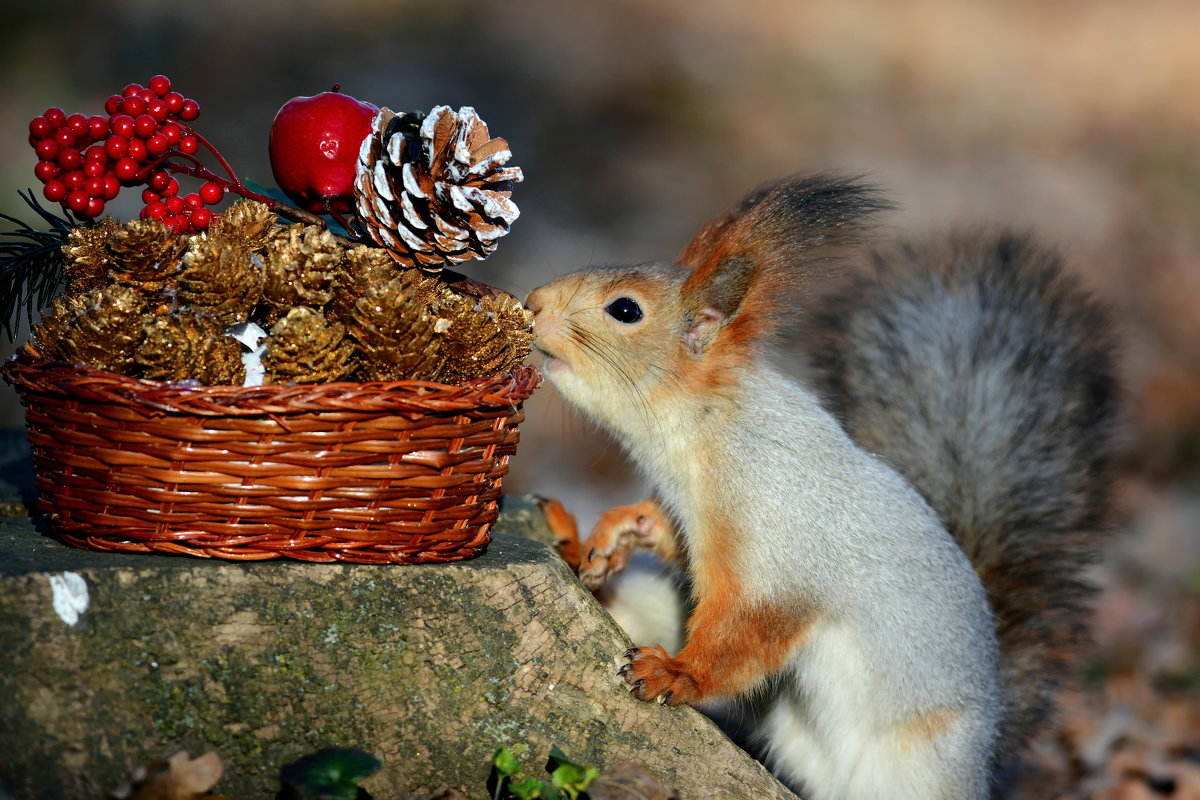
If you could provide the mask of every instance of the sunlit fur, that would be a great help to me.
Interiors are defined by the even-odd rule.
[[[698,322],[696,299],[683,295],[689,271],[670,264],[593,270],[564,277],[530,294],[538,346],[549,358],[546,373],[566,398],[613,432],[655,485],[662,505],[677,524],[692,573],[695,608],[684,649],[673,659],[649,651],[642,656],[640,697],[649,685],[689,702],[756,691],[770,693],[765,727],[772,767],[815,798],[977,798],[986,796],[992,742],[1001,712],[996,680],[994,633],[984,592],[972,568],[925,503],[891,468],[855,446],[812,395],[776,371],[724,325],[708,335],[700,352],[688,335]],[[621,295],[635,299],[645,312],[638,324],[617,323],[603,309]],[[930,714],[946,724],[923,725]]]
[[[613,432],[657,489],[657,503],[610,511],[581,548],[580,575],[594,582],[626,557],[609,558],[615,534],[637,526],[644,545],[668,555],[675,549],[649,538],[677,536],[694,595],[685,644],[674,656],[660,647],[635,647],[620,673],[639,699],[702,704],[716,696],[751,696],[768,764],[809,798],[983,798],[990,792],[998,741],[1005,758],[1050,710],[1054,690],[1081,650],[1086,589],[1078,575],[1095,550],[1088,533],[1103,517],[1114,388],[1110,350],[1102,315],[1050,257],[1018,237],[968,237],[937,247],[880,255],[874,271],[834,297],[809,333],[823,392],[856,440],[819,404],[814,394],[773,369],[763,346],[796,302],[822,249],[854,242],[862,220],[882,206],[867,189],[845,180],[789,179],[763,188],[701,230],[678,263],[592,270],[567,276],[533,292],[528,299],[548,375],[567,399]],[[645,311],[641,321],[622,325],[603,310],[617,297],[630,297]]]

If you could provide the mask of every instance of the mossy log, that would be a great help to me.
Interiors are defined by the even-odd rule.
[[[364,784],[378,799],[426,796],[445,786],[482,798],[494,749],[507,745],[529,768],[539,769],[553,743],[578,762],[606,767],[623,762],[638,762],[686,798],[788,798],[793,796],[698,713],[638,702],[615,676],[615,657],[630,643],[549,547],[525,537],[499,533],[486,555],[471,561],[433,566],[324,565],[282,561],[243,563],[185,557],[97,553],[67,548],[40,534],[28,517],[0,520],[0,780],[18,798],[101,798],[120,783],[130,768],[186,748],[193,756],[215,749],[226,769],[215,791],[239,800],[273,797],[280,765],[329,746],[357,747],[377,756],[385,766]],[[541,519],[534,505],[510,499],[498,530],[528,530]]]

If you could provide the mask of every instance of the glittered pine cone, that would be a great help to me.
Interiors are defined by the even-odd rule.
[[[120,374],[129,374],[133,361],[134,352],[143,337],[143,315],[146,308],[146,299],[137,289],[119,284],[114,284],[77,297],[78,302],[85,307],[63,327],[57,348],[58,357],[71,363],[85,365]]]
[[[347,328],[359,351],[357,378],[368,381],[437,380],[444,360],[439,348],[440,338],[435,329],[435,318],[429,313],[428,304],[416,296],[416,282],[411,275],[404,275],[381,285],[371,286],[355,303]]]
[[[300,306],[292,309],[272,327],[263,358],[266,383],[323,383],[339,381],[348,375],[352,367],[350,359],[354,351],[354,344],[346,338],[346,328],[342,324],[330,321],[319,311]]]
[[[511,198],[512,185],[523,178],[520,168],[504,166],[512,155],[505,139],[492,137],[472,107],[462,107],[456,112],[446,106],[437,106],[428,115],[396,113],[384,107],[375,118],[372,133],[361,144],[355,186],[358,216],[369,236],[402,264],[436,272],[446,264],[489,256],[520,212]]]
[[[68,290],[73,293],[84,292],[103,286],[108,280],[110,257],[107,246],[109,238],[117,231],[118,225],[110,216],[94,225],[88,226],[80,225],[72,228],[68,234],[67,243],[63,246],[64,270],[68,280]]]
[[[432,313],[438,318],[435,327],[442,335],[441,348],[445,361],[438,379],[445,383],[458,384],[474,379],[506,373],[522,361],[529,351],[528,341],[522,341],[517,331],[512,331],[501,315],[507,311],[496,298],[479,299],[447,293],[432,304]]]
[[[33,329],[31,341],[25,345],[25,351],[35,356],[48,360],[62,360],[61,345],[63,335],[75,318],[82,314],[95,301],[95,294],[66,294],[54,299],[49,308],[42,313],[39,324]]]
[[[151,317],[143,326],[144,337],[134,356],[139,376],[153,380],[168,381],[196,380],[205,385],[243,385],[245,378],[245,368],[242,361],[243,347],[238,341],[224,334],[224,325],[210,314],[181,311],[174,314]]]
[[[265,247],[275,231],[278,223],[278,217],[264,204],[249,200],[240,200],[214,218],[206,234],[207,238],[242,247],[250,251],[259,251]]]
[[[325,305],[333,297],[333,285],[339,265],[345,256],[345,249],[327,229],[296,224],[283,229],[268,242],[263,299],[269,308],[268,321],[272,324],[283,316],[293,307],[300,305],[316,308]]]
[[[533,334],[533,315],[517,297],[507,293],[499,293],[480,298],[479,304],[482,311],[495,319],[505,331],[513,350],[514,362],[505,371],[515,367],[523,361],[532,350]]]
[[[337,268],[332,291],[332,297],[325,310],[326,316],[347,325],[352,321],[355,304],[372,286],[380,286],[399,276],[400,270],[397,264],[385,250],[371,246],[362,245],[346,250],[344,259]]]
[[[106,239],[110,278],[114,281],[149,294],[174,286],[186,240],[160,221],[151,219],[132,221],[117,229]]]
[[[183,268],[179,276],[177,297],[180,306],[211,315],[226,325],[246,321],[262,296],[264,284],[264,269],[262,259],[238,243],[230,244],[226,240],[197,236],[192,238],[183,260]]]

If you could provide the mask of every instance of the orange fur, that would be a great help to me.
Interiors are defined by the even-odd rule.
[[[576,520],[573,514],[566,509],[560,501],[550,498],[540,498],[539,502],[548,526],[555,537],[556,548],[560,555],[573,571],[579,572],[581,558],[581,551]]]
[[[688,641],[677,657],[671,658],[662,647],[639,647],[629,651],[630,664],[621,671],[634,694],[645,701],[658,698],[670,705],[693,702],[715,696],[731,696],[750,690],[769,674],[781,668],[790,654],[804,640],[813,618],[774,605],[752,606],[727,593],[734,587],[727,585],[720,587],[697,605],[689,622]]]
[[[705,224],[678,256],[677,263],[686,268],[694,270],[707,262],[710,258],[714,249],[728,237],[730,228],[747,212],[788,179],[762,185],[750,193],[736,206],[727,212]]]
[[[649,549],[665,562],[675,561],[678,555],[678,544],[674,525],[656,500],[651,499],[636,504],[611,508],[600,515],[588,539],[581,545],[577,571],[585,584],[594,589],[611,575],[622,571],[627,564],[632,550],[638,548]]]
[[[687,643],[676,657],[670,657],[662,647],[638,648],[630,652],[631,664],[622,670],[626,680],[640,700],[660,699],[669,704],[692,702],[713,696],[732,696],[753,688],[769,674],[781,668],[794,648],[803,641],[813,617],[775,604],[750,604],[745,598],[735,559],[739,538],[736,527],[719,523],[691,541],[695,561],[694,588],[697,602],[688,623]]]
[[[680,256],[681,264],[692,271],[683,284],[682,295],[689,311],[698,319],[705,311],[715,311],[723,321],[711,351],[736,354],[739,359],[747,357],[766,342],[793,307],[796,296],[807,288],[821,249],[857,242],[869,215],[888,206],[868,189],[846,181],[792,177],[751,192],[737,208],[705,225]]]

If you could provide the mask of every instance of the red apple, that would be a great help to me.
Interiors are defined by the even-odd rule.
[[[336,85],[333,90],[312,96],[295,97],[282,106],[272,124],[269,140],[270,160],[276,183],[293,201],[306,210],[319,213],[329,210],[347,213],[354,208],[353,189],[357,159],[361,143],[370,134],[372,121],[379,109],[375,106],[339,92]]]

